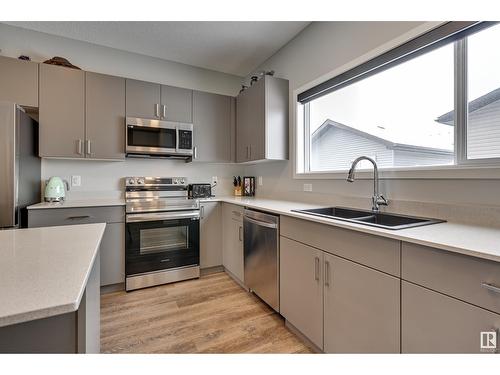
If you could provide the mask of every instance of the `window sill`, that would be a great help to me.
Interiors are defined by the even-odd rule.
[[[416,167],[412,168],[379,168],[379,178],[388,180],[395,179],[427,179],[431,180],[450,179],[500,179],[500,166],[455,166]],[[294,172],[293,179],[324,179],[341,180],[346,179],[348,171],[347,169],[344,171],[318,172],[310,172],[304,173]],[[361,169],[356,171],[356,179],[373,179],[373,170],[371,169]]]

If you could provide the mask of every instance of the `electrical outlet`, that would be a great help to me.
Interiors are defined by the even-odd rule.
[[[263,178],[262,176],[258,176],[258,186],[263,186]]]
[[[306,192],[312,192],[312,184],[308,183],[304,183],[303,186],[303,191]]]
[[[218,181],[218,177],[216,176],[212,176],[212,185],[217,185]]]
[[[77,187],[81,186],[81,176],[75,175],[76,176],[71,176],[71,186],[73,187]]]

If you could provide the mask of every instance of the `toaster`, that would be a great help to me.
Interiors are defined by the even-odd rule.
[[[188,194],[189,198],[208,198],[212,197],[211,186],[211,184],[206,183],[203,183],[199,184],[189,184],[188,187]]]

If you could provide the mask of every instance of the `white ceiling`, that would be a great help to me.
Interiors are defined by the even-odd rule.
[[[5,22],[11,25],[123,50],[232,74],[245,76],[271,56],[307,26],[309,22],[187,22]]]

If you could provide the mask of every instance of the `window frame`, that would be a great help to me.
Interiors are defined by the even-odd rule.
[[[500,179],[500,158],[467,159],[467,134],[468,106],[467,84],[468,80],[467,63],[467,35],[449,42],[454,44],[454,73],[455,129],[454,133],[455,141],[455,165],[444,165],[413,167],[379,167],[380,178],[387,179]],[[328,82],[335,82],[335,78],[345,75],[346,71],[322,83],[306,90],[298,89],[293,92],[294,107],[293,114],[294,129],[293,134],[294,141],[293,145],[295,153],[293,171],[293,177],[297,179],[345,179],[347,169],[326,171],[310,171],[310,149],[309,104],[300,102],[308,92],[314,94],[315,88],[324,85]],[[342,84],[337,82],[334,90],[327,91],[324,95],[373,75],[372,70],[366,72],[367,76],[358,75]],[[411,45],[412,41],[424,37],[424,34],[406,43],[372,59],[365,63],[360,64],[347,71],[354,71],[362,65],[375,61],[380,57],[406,45]],[[357,174],[357,178],[366,179],[372,178],[372,170],[361,170]],[[495,24],[495,22],[474,23],[479,32]],[[393,61],[382,65],[379,71],[386,70],[395,65]],[[453,22],[449,22],[435,29],[448,27]],[[431,50],[413,54],[416,57]],[[402,57],[401,64],[411,59]],[[301,143],[301,153],[297,146]],[[440,46],[449,43],[439,43]]]

